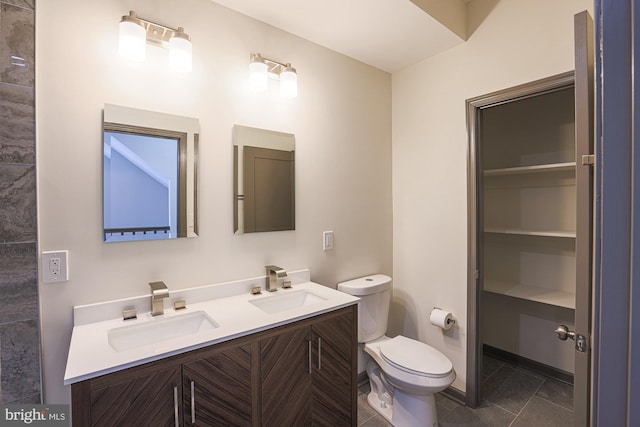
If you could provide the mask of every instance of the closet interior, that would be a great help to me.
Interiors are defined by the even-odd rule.
[[[557,339],[554,329],[561,323],[574,330],[576,267],[576,168],[574,89],[572,84],[517,98],[482,109],[479,113],[479,153],[478,188],[480,199],[478,225],[480,233],[479,246],[481,297],[481,335],[485,351],[496,351],[533,361],[571,376],[574,371],[574,348]]]

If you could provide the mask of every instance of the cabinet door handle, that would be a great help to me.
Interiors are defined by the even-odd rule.
[[[174,417],[175,427],[179,427],[179,423],[178,400],[178,387],[174,385],[174,391],[173,389],[174,395]]]
[[[195,425],[196,420],[195,419],[195,382],[191,381],[190,385],[191,389],[191,423]]]
[[[308,369],[310,375],[312,372],[312,341],[308,341]]]
[[[318,337],[318,370],[321,370],[321,339],[322,338]]]

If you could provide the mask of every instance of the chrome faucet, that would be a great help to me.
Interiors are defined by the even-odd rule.
[[[160,281],[148,283],[151,289],[151,314],[155,316],[164,314],[164,299],[169,297],[169,292],[168,288],[164,282]]]
[[[286,277],[287,279],[287,274],[285,270],[281,268],[274,265],[269,265],[265,267],[266,269],[266,290],[270,292],[276,291],[279,283],[283,282]]]

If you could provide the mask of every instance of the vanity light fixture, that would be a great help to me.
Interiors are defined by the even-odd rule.
[[[168,47],[170,66],[173,70],[181,72],[189,72],[192,68],[192,46],[190,37],[184,31],[183,27],[173,28],[138,17],[134,11],[130,11],[129,15],[122,16],[119,26],[119,54],[124,58],[135,61],[144,61],[146,54],[146,42],[161,47]]]
[[[296,69],[292,67],[290,63],[283,63],[262,57],[260,53],[250,55],[249,74],[249,85],[251,90],[256,91],[266,91],[268,86],[268,77],[280,81],[280,96],[284,98],[295,98],[297,95],[297,74]]]

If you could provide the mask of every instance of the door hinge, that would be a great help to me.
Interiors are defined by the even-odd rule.
[[[581,155],[582,165],[594,165],[595,163],[595,155],[591,154],[587,155]]]

